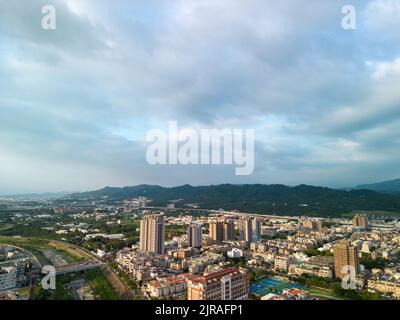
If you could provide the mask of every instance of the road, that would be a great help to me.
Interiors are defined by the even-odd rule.
[[[144,207],[139,209],[145,209],[167,211],[181,211],[183,210],[189,212],[201,213],[214,214],[220,214],[227,215],[240,216],[255,217],[271,219],[284,219],[299,220],[302,218],[295,216],[285,216],[269,215],[250,213],[239,212],[239,213],[235,212],[218,210],[203,209],[187,208],[176,208],[156,207]]]

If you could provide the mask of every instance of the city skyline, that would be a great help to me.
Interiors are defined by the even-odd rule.
[[[0,300],[134,300],[149,301],[219,300],[262,301],[293,300],[400,300],[400,277],[399,260],[400,223],[398,211],[384,211],[380,203],[375,210],[364,210],[352,201],[359,209],[343,207],[347,192],[341,191],[343,196],[341,206],[328,215],[314,211],[312,207],[304,206],[301,214],[294,212],[287,195],[282,198],[287,201],[284,206],[292,209],[285,212],[247,212],[230,208],[216,210],[192,203],[181,207],[175,197],[166,200],[161,193],[132,196],[126,194],[119,199],[98,193],[93,197],[25,200],[26,199],[0,199]],[[208,198],[222,198],[224,206],[232,203],[215,189],[209,196],[200,195],[204,202]],[[332,192],[323,202],[335,201]],[[154,205],[160,200],[165,201],[161,208]],[[275,201],[282,197],[274,192]],[[262,197],[264,203],[269,198]],[[258,194],[255,188],[252,195]]]
[[[360,318],[376,300],[395,305],[400,298],[400,0],[44,0],[0,0],[0,296],[1,314],[25,311],[32,315],[65,312],[65,317],[96,317],[96,313],[113,316],[124,308],[149,318],[216,318],[227,317],[254,318],[271,313],[297,317],[301,313],[321,319],[329,309],[313,311],[322,303],[342,316],[344,312],[340,305],[358,302],[353,311]],[[68,301],[72,308],[61,308],[62,301]],[[296,301],[292,309],[281,304]]]
[[[352,0],[357,19],[355,31],[342,28],[343,7],[349,3],[343,0],[325,2],[304,0],[289,4],[257,0],[249,2],[224,0],[212,1],[134,1],[54,0],[46,1],[58,12],[55,30],[43,30],[42,25],[42,1],[2,1],[0,16],[0,59],[2,96],[0,100],[0,194],[96,190],[108,185],[118,186],[152,184],[165,186],[257,183],[294,185],[303,184],[342,188],[400,177],[398,132],[400,97],[397,84],[400,80],[400,49],[398,31],[400,27],[400,0]],[[169,121],[177,121],[180,129],[252,129],[255,137],[254,172],[248,176],[235,176],[232,165],[149,165],[146,160],[146,134],[154,128],[166,131]]]

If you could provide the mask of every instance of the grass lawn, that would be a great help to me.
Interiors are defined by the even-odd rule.
[[[315,287],[311,287],[309,290],[311,295],[315,297],[319,298],[323,300],[344,300],[341,298],[337,297],[333,294],[332,290],[323,288]]]

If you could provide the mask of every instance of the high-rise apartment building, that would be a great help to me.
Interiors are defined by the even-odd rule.
[[[145,252],[152,252],[156,254],[164,254],[165,224],[165,219],[163,215],[157,214],[151,214],[143,217],[140,224],[140,241],[139,250]]]
[[[212,240],[217,241],[229,241],[234,239],[234,225],[232,220],[230,219],[221,218],[214,220],[210,221],[209,226],[209,235]]]
[[[138,198],[139,206],[140,207],[142,207],[143,208],[147,206],[147,198],[145,197],[140,197]]]
[[[243,217],[242,216],[239,220],[239,226],[238,224],[239,230],[240,240],[245,240],[243,241],[251,242],[253,238],[252,228],[252,224],[251,219]]]
[[[247,271],[239,268],[227,268],[201,276],[195,277],[188,280],[187,289],[187,300],[245,300],[248,298],[249,286]]]
[[[210,236],[211,240],[218,241],[222,241],[223,239],[223,233],[222,224],[217,221],[218,220],[214,220],[209,222],[209,238]]]
[[[312,219],[304,219],[303,221],[302,219],[302,224],[303,228],[309,229],[313,231],[321,231],[322,229],[322,223],[320,220]]]
[[[202,229],[201,225],[194,223],[190,225],[187,230],[187,237],[188,245],[193,248],[200,248],[202,245]]]
[[[252,219],[247,217],[241,217],[239,221],[239,229],[240,239],[249,242],[256,241],[260,240],[261,236],[261,223],[259,219],[255,218]]]
[[[342,279],[347,274],[343,272],[343,267],[349,266],[354,268],[356,275],[359,271],[359,265],[358,248],[352,245],[350,241],[346,240],[341,240],[334,245],[334,256],[335,274],[336,278]]]
[[[369,225],[368,220],[368,216],[365,214],[356,214],[353,218],[353,227],[367,229]]]
[[[223,240],[226,241],[234,240],[234,225],[233,220],[229,219],[224,219],[223,224]]]
[[[253,241],[257,241],[261,239],[261,223],[260,219],[257,218],[253,218],[252,223],[252,237]]]

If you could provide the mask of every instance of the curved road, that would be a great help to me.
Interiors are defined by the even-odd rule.
[[[21,247],[20,247],[13,245],[2,243],[0,241],[0,245],[2,245],[10,247],[15,248],[26,253],[32,260],[34,260],[39,268],[40,269],[42,269],[43,266],[41,264],[34,254],[29,251],[28,250]]]

